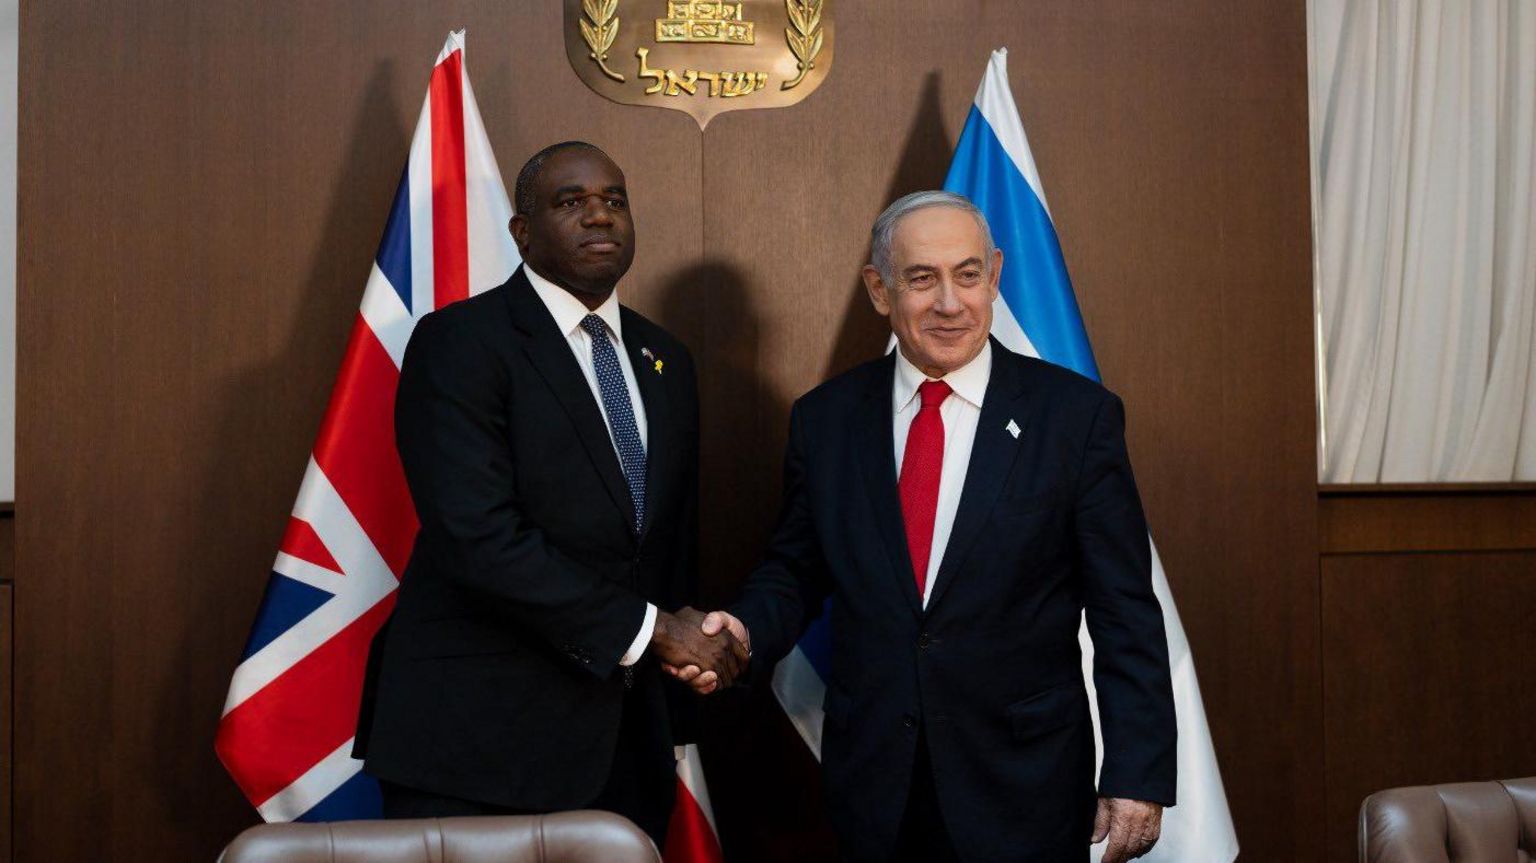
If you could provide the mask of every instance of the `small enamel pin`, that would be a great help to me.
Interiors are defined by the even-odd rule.
[[[652,361],[654,365],[654,371],[658,374],[662,373],[664,364],[662,360],[658,359],[648,347],[643,347],[641,351],[642,356]]]
[[[1014,420],[1010,419],[1005,428],[1013,438],[1017,439],[1021,432],[1020,428]]]

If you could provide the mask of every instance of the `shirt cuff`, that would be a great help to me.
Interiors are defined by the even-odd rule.
[[[657,608],[654,604],[648,603],[646,609],[646,613],[639,632],[629,648],[619,661],[621,667],[631,666],[638,662],[652,637],[657,616]]]

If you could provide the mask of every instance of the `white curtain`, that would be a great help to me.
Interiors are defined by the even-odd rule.
[[[1320,479],[1332,483],[1536,480],[1536,381],[1533,330],[1536,314],[1536,0],[1310,0],[1311,111],[1320,380]]]

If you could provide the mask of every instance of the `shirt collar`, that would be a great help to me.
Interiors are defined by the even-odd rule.
[[[977,356],[965,365],[945,375],[942,379],[950,385],[954,393],[977,408],[981,407],[990,378],[992,351],[989,338]],[[896,366],[893,393],[893,404],[895,412],[899,413],[907,407],[915,397],[919,386],[930,379],[904,356],[898,347],[896,351]]]
[[[543,277],[525,263],[523,270],[538,296],[552,315],[560,332],[568,337],[579,328],[582,320],[589,314],[596,314],[606,323],[616,340],[622,342],[621,315],[616,289],[596,310],[590,310],[572,294]]]

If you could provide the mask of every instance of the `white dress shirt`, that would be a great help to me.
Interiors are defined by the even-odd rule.
[[[981,408],[990,377],[992,354],[989,340],[973,360],[942,378],[954,390],[939,407],[944,429],[944,445],[938,499],[922,602],[925,609],[950,536],[968,468]],[[929,379],[905,357],[898,347],[893,387],[893,430],[897,475],[899,479],[910,427],[921,406],[917,388]]]
[[[648,451],[648,427],[644,404],[639,392],[635,372],[622,340],[622,328],[619,302],[615,290],[596,310],[590,310],[572,294],[543,277],[525,264],[523,269],[538,296],[553,317],[557,327],[564,335],[589,385],[593,397],[610,433],[610,441],[614,440],[612,422],[607,413],[593,361],[591,336],[580,324],[588,314],[597,314],[606,325],[621,367],[642,447]],[[653,633],[658,608],[649,603],[639,633],[619,662],[620,666],[631,666],[639,660]],[[622,460],[614,441],[615,453]]]

